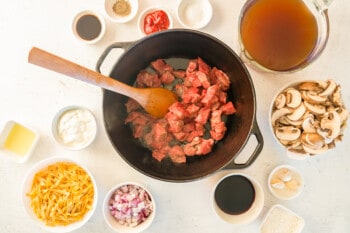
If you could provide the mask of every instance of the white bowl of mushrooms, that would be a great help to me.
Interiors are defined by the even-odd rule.
[[[331,79],[323,81],[321,80],[309,80],[293,82],[287,85],[278,92],[273,101],[270,108],[270,126],[277,141],[286,148],[287,154],[290,158],[297,159],[304,159],[313,155],[323,154],[330,149],[335,148],[337,142],[341,141],[343,136],[349,114],[343,102],[341,92],[341,86]]]

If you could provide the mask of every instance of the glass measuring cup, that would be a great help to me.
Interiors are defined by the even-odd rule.
[[[333,0],[247,0],[242,8],[239,20],[239,29],[240,55],[243,61],[256,67],[263,71],[280,72],[293,72],[302,69],[314,61],[322,52],[327,44],[329,33],[329,22],[327,10]]]

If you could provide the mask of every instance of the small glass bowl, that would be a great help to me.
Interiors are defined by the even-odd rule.
[[[4,157],[12,160],[18,163],[23,163],[27,161],[32,154],[39,140],[39,134],[36,130],[26,127],[21,124],[14,121],[8,121],[5,125],[0,135],[0,152]]]

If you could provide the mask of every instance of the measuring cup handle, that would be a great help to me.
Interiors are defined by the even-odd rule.
[[[96,72],[97,70],[100,74],[101,72],[101,67],[106,59],[106,58],[110,52],[114,49],[123,49],[124,51],[128,49],[129,47],[135,43],[136,42],[116,42],[107,47],[101,55],[98,60],[96,66]]]
[[[259,155],[263,148],[264,142],[262,134],[255,119],[253,124],[252,131],[250,136],[254,135],[256,137],[257,143],[256,147],[252,154],[249,158],[245,163],[236,163],[234,157],[232,160],[229,164],[224,167],[224,169],[240,169],[245,168],[251,165]]]
[[[318,0],[316,1],[319,6],[319,7],[321,11],[327,10],[331,4],[334,0]]]

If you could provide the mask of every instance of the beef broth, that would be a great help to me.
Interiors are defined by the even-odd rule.
[[[244,48],[252,59],[261,65],[271,70],[282,71],[294,68],[306,61],[316,46],[318,39],[318,27],[316,19],[303,0],[257,0],[250,5],[243,14],[241,21],[240,32],[242,41]]]

